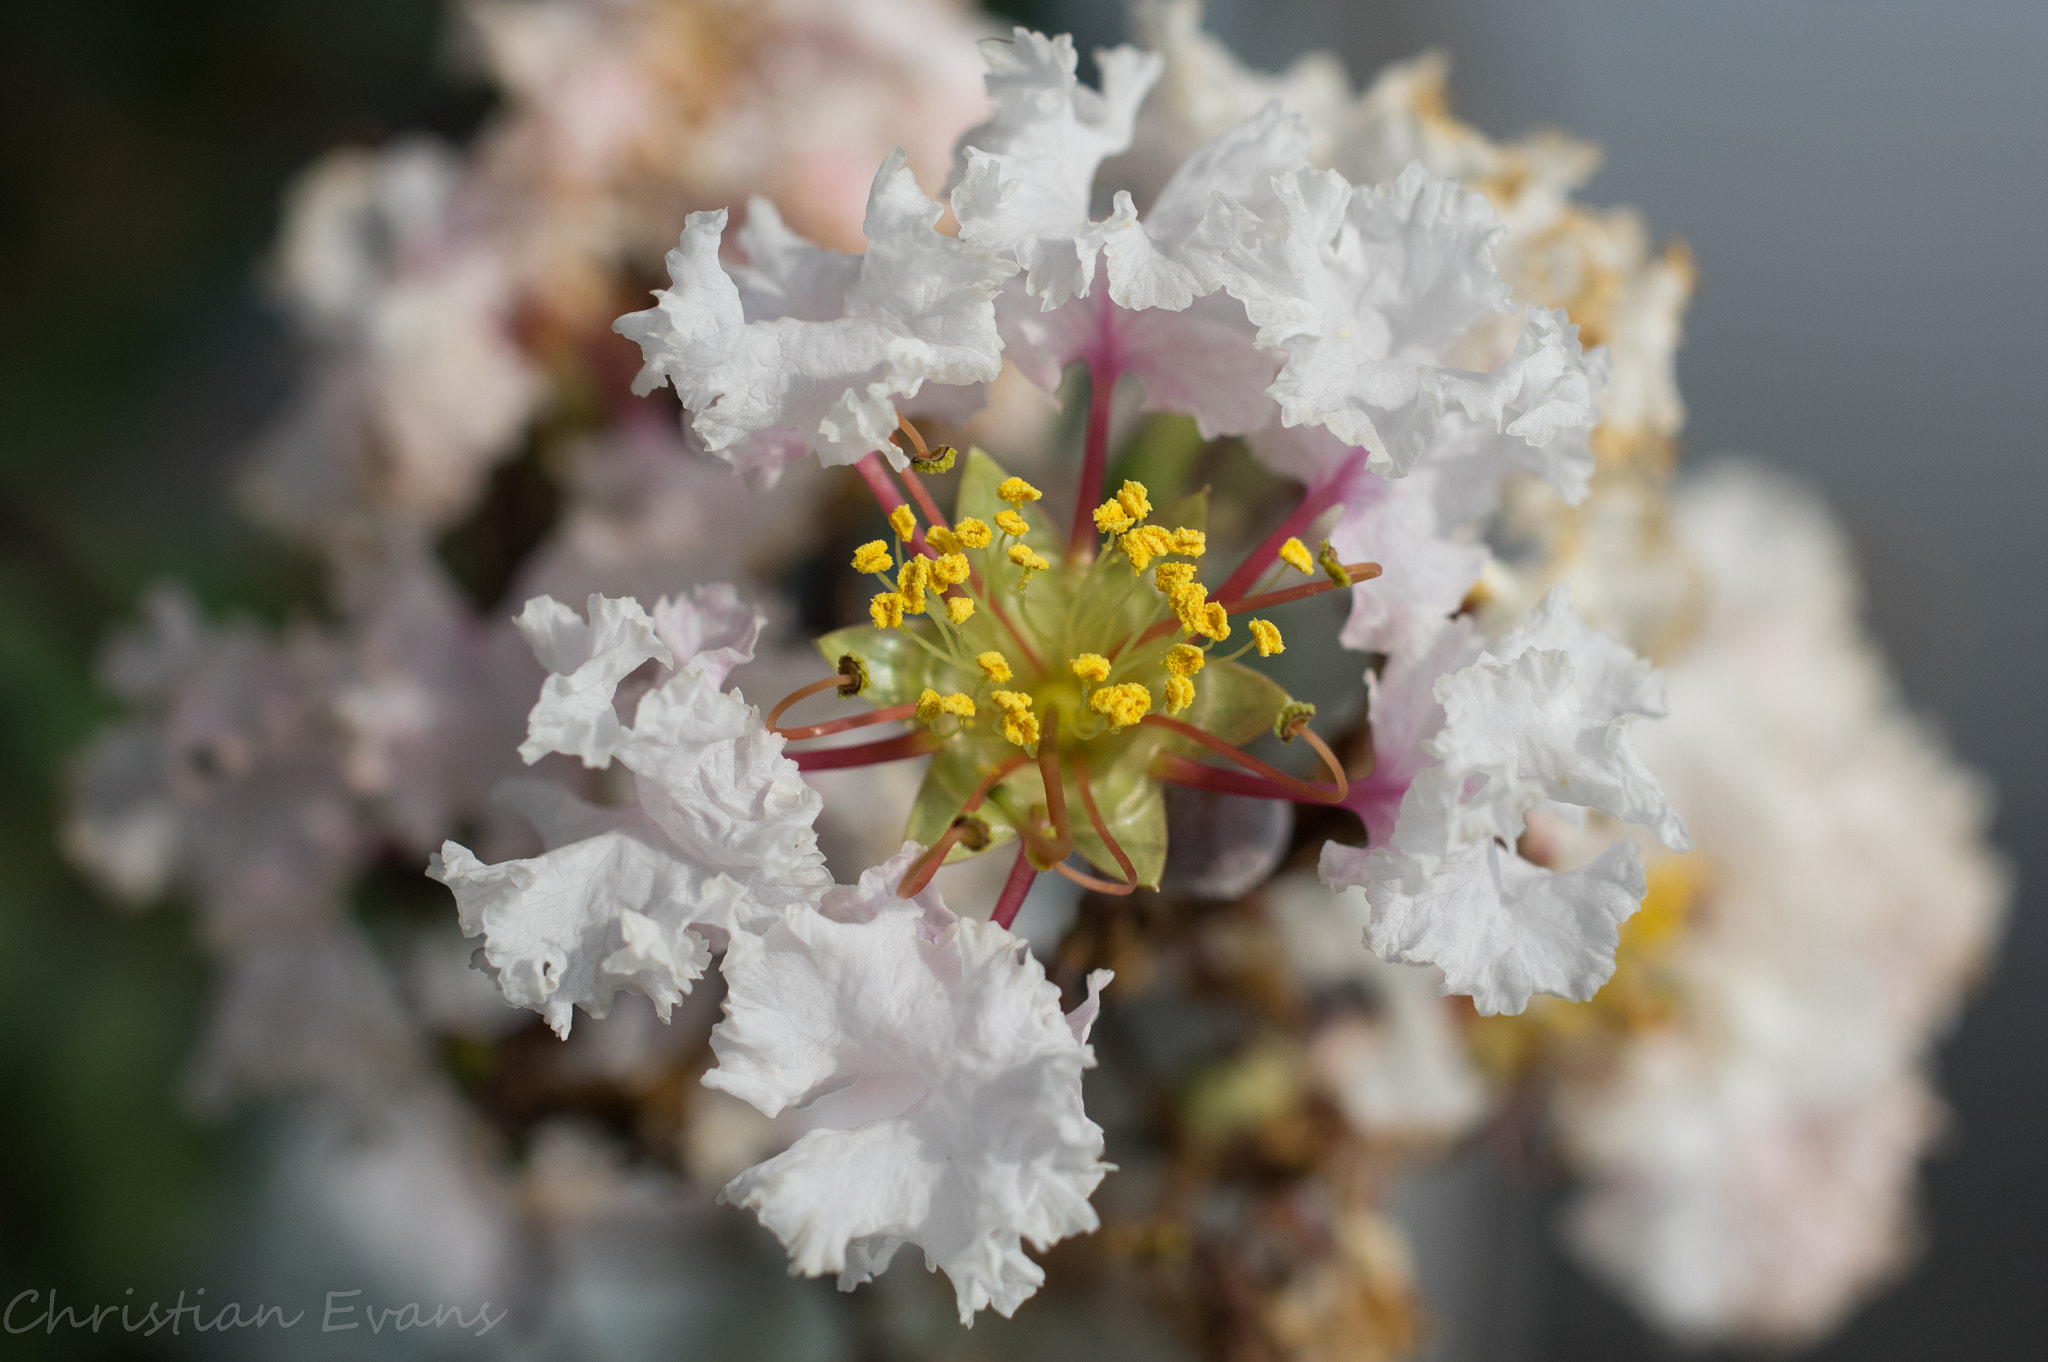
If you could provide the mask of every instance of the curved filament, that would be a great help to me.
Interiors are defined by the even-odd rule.
[[[1007,930],[1011,927],[1038,873],[1031,863],[1027,847],[1021,847],[992,913],[991,920],[997,925]]]
[[[1029,760],[1025,754],[1020,753],[1006,761],[985,776],[952,819],[945,834],[915,862],[899,884],[896,895],[901,898],[912,898],[927,885],[965,829],[967,818],[979,808],[994,786]]]
[[[1340,803],[1348,791],[1348,781],[1326,746],[1319,742],[1315,745],[1325,758],[1337,780],[1334,789],[1321,787],[1301,780],[1251,756],[1235,746],[1190,725],[1156,714],[1146,714],[1138,722],[1168,729],[1203,745],[1282,788],[1319,802]]]
[[[836,673],[828,677],[804,686],[787,695],[771,708],[765,719],[766,726],[772,731],[781,732],[777,725],[780,717],[788,710],[800,701],[829,688],[836,689],[846,686],[846,676]]]
[[[938,749],[941,741],[927,729],[892,738],[861,744],[796,753],[792,756],[801,772],[861,766],[924,756]]]
[[[1075,761],[1075,775],[1078,792],[1092,828],[1116,861],[1127,882],[1121,884],[1069,871],[1063,866],[1058,868],[1068,878],[1089,888],[1108,894],[1126,895],[1134,891],[1137,886],[1134,866],[1127,854],[1110,832],[1095,800],[1086,764],[1077,754]]]

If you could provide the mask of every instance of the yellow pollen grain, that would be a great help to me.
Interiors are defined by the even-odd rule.
[[[1005,510],[995,515],[994,522],[997,528],[1009,535],[1020,537],[1028,533],[1029,526],[1022,516],[1013,510]]]
[[[1314,561],[1303,542],[1299,538],[1291,537],[1283,543],[1278,552],[1279,559],[1299,572],[1312,575],[1314,568]]]
[[[994,649],[980,653],[975,659],[978,666],[989,681],[999,684],[1009,681],[1013,676],[1012,668],[1002,653]],[[999,692],[999,696],[1009,692]]]
[[[946,598],[946,606],[948,617],[954,625],[963,625],[974,614],[976,606],[973,599],[963,596]]]
[[[1276,626],[1264,619],[1251,619],[1248,625],[1258,652],[1261,657],[1266,657],[1286,650],[1281,634]]]
[[[1000,483],[997,489],[997,496],[1002,500],[1013,505],[1020,505],[1040,499],[1043,493],[1020,477],[1011,476]]]
[[[1182,563],[1164,563],[1154,570],[1154,586],[1163,595],[1171,597],[1174,592],[1187,586],[1193,582],[1196,570],[1192,564]]]
[[[977,518],[970,517],[960,520],[953,528],[953,532],[963,546],[978,549],[987,547],[992,541],[992,533],[987,523]]]
[[[1131,480],[1126,480],[1115,498],[1133,522],[1142,520],[1153,510],[1145,484]]]
[[[1074,675],[1085,681],[1099,683],[1107,680],[1111,667],[1108,657],[1095,653],[1083,653],[1071,660],[1070,668]]]
[[[1120,534],[1129,529],[1136,522],[1117,499],[1111,498],[1096,508],[1093,514],[1095,527],[1101,534]]]
[[[852,561],[853,569],[863,574],[872,574],[890,571],[894,561],[885,540],[875,540],[862,545],[856,551]]]
[[[893,531],[899,540],[909,541],[916,530],[917,525],[914,515],[908,506],[900,504],[890,511],[888,518]]]
[[[1172,552],[1172,538],[1168,532],[1158,526],[1141,526],[1122,535],[1118,543],[1136,571],[1142,572],[1154,558]]]
[[[894,591],[875,594],[871,601],[869,614],[875,627],[882,629],[901,626],[904,614],[903,598]]]
[[[1200,557],[1206,552],[1206,533],[1200,530],[1184,528],[1176,528],[1169,534],[1170,552],[1190,557]]]
[[[966,581],[970,575],[970,565],[964,554],[949,551],[930,564],[929,576],[942,587],[955,586]]]
[[[1120,729],[1137,723],[1151,709],[1151,695],[1148,687],[1127,682],[1098,689],[1089,698],[1089,708],[1108,719],[1114,729]]]
[[[1024,544],[1015,544],[1008,549],[1007,556],[1013,564],[1031,571],[1044,570],[1050,566],[1049,561]]]
[[[1200,648],[1187,644],[1176,644],[1165,654],[1164,665],[1173,678],[1190,678],[1201,671],[1206,661],[1206,653]]]
[[[1168,677],[1164,686],[1164,696],[1168,714],[1173,715],[1182,712],[1192,704],[1196,695],[1194,683],[1186,677],[1177,675]]]
[[[960,552],[963,546],[961,540],[951,529],[935,526],[926,535],[927,543],[943,554],[954,554]]]

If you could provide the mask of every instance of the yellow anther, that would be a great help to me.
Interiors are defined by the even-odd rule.
[[[1013,564],[1031,571],[1043,571],[1050,566],[1049,561],[1024,544],[1014,544],[1008,550],[1007,556]]]
[[[1196,570],[1192,564],[1182,563],[1164,563],[1154,570],[1154,585],[1161,594],[1171,597],[1175,591],[1187,586],[1193,582]]]
[[[1107,534],[1120,534],[1127,530],[1136,522],[1117,499],[1113,498],[1101,504],[1093,513],[1095,526],[1099,532]]]
[[[958,585],[970,577],[970,565],[964,554],[949,551],[930,564],[930,577],[943,588]]]
[[[977,549],[988,547],[992,540],[992,534],[988,524],[977,518],[970,517],[960,520],[953,528],[953,533],[964,546]]]
[[[951,714],[959,718],[964,722],[971,720],[976,716],[977,708],[971,697],[961,692],[954,692],[940,697],[938,704],[941,712]]]
[[[1206,533],[1200,530],[1184,528],[1175,528],[1170,535],[1170,552],[1191,557],[1200,557],[1206,552]]]
[[[920,614],[926,610],[926,592],[931,583],[931,561],[920,556],[911,558],[904,563],[898,578],[898,593],[903,599],[905,613]]]
[[[1006,713],[1015,714],[1020,713],[1031,708],[1033,704],[1033,697],[1026,693],[1007,690],[999,690],[991,693],[990,701]]]
[[[1030,748],[1038,743],[1040,736],[1040,725],[1036,716],[1024,710],[1007,710],[997,724],[997,730],[1002,737],[1021,748]]]
[[[1190,678],[1201,671],[1206,661],[1206,653],[1200,648],[1187,644],[1175,644],[1168,652],[1164,660],[1165,667],[1173,678]]]
[[[940,706],[941,696],[935,689],[923,688],[916,699],[915,717],[919,722],[929,724],[933,722],[940,716],[941,710]]]
[[[963,546],[962,542],[952,529],[935,526],[927,532],[926,539],[928,544],[943,554],[959,553]]]
[[[996,514],[994,520],[996,527],[1009,535],[1019,537],[1026,535],[1029,530],[1028,522],[1015,511],[1007,509]]]
[[[875,574],[889,571],[893,565],[893,559],[885,540],[875,540],[862,545],[857,549],[852,561],[853,569],[863,574]]]
[[[946,598],[946,607],[949,619],[954,625],[962,625],[974,614],[976,606],[973,599],[963,596]]]
[[[1110,672],[1111,665],[1107,657],[1096,653],[1084,653],[1071,660],[1070,668],[1074,675],[1087,682],[1100,683],[1106,680]]]
[[[1000,499],[1014,505],[1020,505],[1040,499],[1041,492],[1023,479],[1019,477],[1012,476],[1000,483],[997,489],[997,494]]]
[[[1127,479],[1117,494],[1116,499],[1133,522],[1143,520],[1152,510],[1148,490],[1144,484]]]
[[[1191,633],[1198,633],[1201,614],[1207,603],[1207,587],[1200,582],[1189,582],[1174,589],[1168,595],[1169,606],[1180,623]]]
[[[888,520],[897,538],[903,541],[909,541],[915,532],[917,527],[915,516],[907,505],[900,504],[889,512]]]
[[[874,626],[883,629],[901,626],[904,614],[904,603],[902,597],[893,591],[876,594],[871,600],[870,615]]]
[[[1227,640],[1231,632],[1228,613],[1220,602],[1209,602],[1202,609],[1200,627],[1194,631],[1217,641]]]
[[[1252,634],[1255,645],[1260,656],[1265,657],[1285,650],[1281,634],[1277,627],[1265,619],[1251,619],[1248,626]]]
[[[977,665],[989,681],[999,684],[1012,680],[1013,671],[1003,654],[998,651],[990,650],[980,653],[975,660]]]
[[[1156,526],[1141,526],[1122,535],[1119,544],[1135,570],[1141,572],[1147,567],[1153,558],[1172,552],[1172,538],[1168,532]]]
[[[1196,693],[1194,683],[1186,677],[1177,675],[1168,677],[1164,686],[1164,696],[1168,715],[1175,715],[1185,710],[1193,703]]]
[[[1109,719],[1113,729],[1120,729],[1137,723],[1151,709],[1151,695],[1148,687],[1127,682],[1098,689],[1089,697],[1089,709]]]
[[[1304,574],[1312,574],[1314,567],[1314,561],[1306,547],[1299,538],[1291,537],[1283,543],[1278,552],[1280,560]]]

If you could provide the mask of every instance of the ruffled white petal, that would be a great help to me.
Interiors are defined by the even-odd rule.
[[[587,620],[565,605],[545,596],[529,600],[515,622],[549,675],[528,720],[528,736],[518,751],[529,764],[554,751],[575,756],[591,767],[606,768],[624,738],[624,728],[613,709],[613,699],[620,681],[650,659],[672,665],[674,656],[656,634],[654,623],[635,600],[591,595]]]
[[[905,457],[888,441],[897,423],[897,404],[931,384],[974,384],[992,379],[1000,369],[1000,343],[993,320],[993,297],[1012,266],[934,229],[942,209],[920,191],[899,150],[884,162],[873,183],[865,225],[869,251],[857,260],[798,245],[770,210],[751,223],[745,237],[764,257],[744,270],[727,271],[717,256],[727,219],[724,211],[690,214],[680,241],[667,258],[672,287],[656,292],[656,307],[618,319],[614,329],[641,344],[644,363],[633,387],[644,394],[665,382],[675,386],[703,448],[760,472],[799,439],[826,464],[852,463],[871,452],[884,452],[901,467]]]
[[[1049,311],[1089,291],[1106,225],[1092,222],[1088,213],[1096,171],[1102,159],[1127,149],[1136,112],[1160,69],[1160,58],[1125,46],[1097,53],[1103,88],[1098,93],[1076,79],[1077,55],[1069,36],[1049,38],[1019,26],[1011,38],[984,41],[991,118],[965,133],[952,201],[964,242],[1013,261],[1024,270],[1027,291]]]
[[[1019,939],[992,923],[951,917],[929,892],[913,903],[877,892],[901,878],[915,845],[833,901],[833,913],[793,911],[759,935],[736,935],[723,965],[729,988],[726,1018],[712,1034],[719,1064],[704,1080],[772,1115],[825,1098],[871,1117],[844,1129],[814,1128],[787,1151],[733,1179],[723,1196],[754,1211],[789,1250],[794,1272],[836,1275],[845,1290],[881,1270],[901,1243],[914,1243],[952,1279],[962,1322],[989,1305],[1007,1316],[1041,1284],[1043,1273],[1022,1250],[1096,1228],[1088,1198],[1104,1174],[1101,1132],[1082,1111],[1080,1076],[1094,1059],[1082,1039],[1094,1000],[1077,1011],[1078,1023],[1061,1016],[1058,993]]]
[[[464,935],[484,937],[478,963],[496,980],[508,1003],[541,1012],[557,1035],[567,1037],[576,1005],[597,1019],[607,1016],[620,988],[648,995],[663,1019],[710,962],[709,945],[686,928],[698,919],[730,920],[744,891],[728,877],[686,863],[616,831],[592,837],[533,858],[488,865],[451,840],[430,863],[427,873],[453,890]]]
[[[714,583],[691,588],[687,596],[661,597],[651,614],[654,634],[671,655],[671,667],[695,666],[714,687],[722,686],[732,669],[753,659],[767,616],[743,602],[730,583]]]

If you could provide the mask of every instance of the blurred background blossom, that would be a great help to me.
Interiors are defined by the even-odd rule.
[[[479,3],[108,7],[12,15],[8,130],[16,184],[0,511],[5,722],[3,1280],[95,1299],[210,1282],[274,1296],[341,1274],[400,1293],[527,1298],[521,1340],[538,1355],[945,1355],[979,1337],[933,1332],[923,1283],[900,1271],[853,1317],[822,1286],[786,1287],[774,1246],[705,1191],[789,1137],[740,1104],[670,1092],[715,1001],[700,993],[667,1029],[635,998],[558,1050],[539,1047],[475,972],[420,855],[455,824],[510,855],[531,835],[489,803],[540,675],[501,620],[527,594],[663,593],[729,570],[697,547],[730,535],[751,545],[743,585],[772,615],[760,686],[802,681],[801,632],[835,610],[795,528],[683,448],[667,409],[613,404],[631,354],[609,333],[688,211],[767,193],[799,231],[850,249],[872,165],[900,141],[929,191],[982,104],[973,36],[1000,23],[939,4]],[[2046,668],[2035,615],[2038,391],[2019,368],[2048,279],[2029,245],[2040,211],[2039,93],[2023,66],[2048,32],[2019,7],[1735,6],[1699,13],[1467,0],[1446,6],[1211,5],[1204,39],[1189,6],[1013,8],[1004,14],[1095,46],[1128,33],[1173,55],[1121,175],[1143,196],[1154,166],[1280,95],[1311,119],[1321,161],[1368,180],[1419,154],[1507,204],[1509,278],[1619,345],[1599,494],[1575,519],[1536,496],[1506,508],[1524,591],[1566,579],[1603,624],[1666,666],[1677,716],[1642,740],[1710,854],[1663,867],[1616,979],[1596,1003],[1464,1026],[1405,972],[1355,951],[1358,924],[1299,868],[1271,882],[1259,927],[1220,914],[1117,967],[1253,981],[1282,959],[1311,1008],[1305,1053],[1251,1047],[1184,1095],[1196,1160],[1251,1131],[1282,1168],[1304,1074],[1373,1140],[1434,1144],[1468,1131],[1507,1093],[1485,1149],[1428,1164],[1336,1225],[1326,1280],[1306,1274],[1254,1312],[1278,1355],[1399,1355],[1417,1339],[1443,1357],[1641,1356],[1646,1319],[1677,1337],[1809,1341],[1892,1274],[1919,1265],[1820,1356],[2021,1355],[2039,1314],[2026,1285],[2043,1246],[2037,929],[2023,897],[1997,974],[1979,975],[2004,873],[1972,848],[1986,797],[1899,706],[1856,620],[1865,607],[1907,686],[1997,784],[2004,841],[2030,884],[2043,728],[2027,702]],[[1169,1352],[1164,1338],[1081,1294],[988,1339],[1007,1355]],[[977,431],[1020,470],[1061,437],[1051,405],[1009,382]],[[1228,900],[1270,873],[1289,835],[1208,807],[1222,844],[1276,848],[1252,869],[1181,864],[1180,892]],[[1964,988],[1983,989],[1947,1057],[1943,1108],[1920,1083],[1922,1053]],[[1129,1019],[1141,1066],[1189,1015],[1162,988]],[[1247,1258],[1301,1253],[1281,1197],[1239,1232]],[[842,878],[896,829],[852,820],[820,828]],[[851,545],[851,514],[805,460],[789,490]],[[1732,446],[1819,484],[1846,515],[1846,538],[1806,488],[1754,462],[1693,459]],[[1664,510],[1662,480],[1681,427],[1698,473]],[[1075,905],[1046,896],[1019,927],[1056,942]],[[1923,1257],[1909,1170],[1935,1146]],[[71,1337],[30,1346],[78,1352],[193,1345]],[[1353,102],[1378,70],[1435,44],[1457,59],[1406,66]],[[1607,149],[1556,138],[1485,140],[1554,124]],[[1667,376],[1696,262],[1704,287]],[[315,1089],[341,1104],[248,1100]],[[180,909],[120,915],[170,889]],[[1551,1122],[1516,1102],[1556,1090]],[[659,1145],[682,1178],[632,1155]]]

